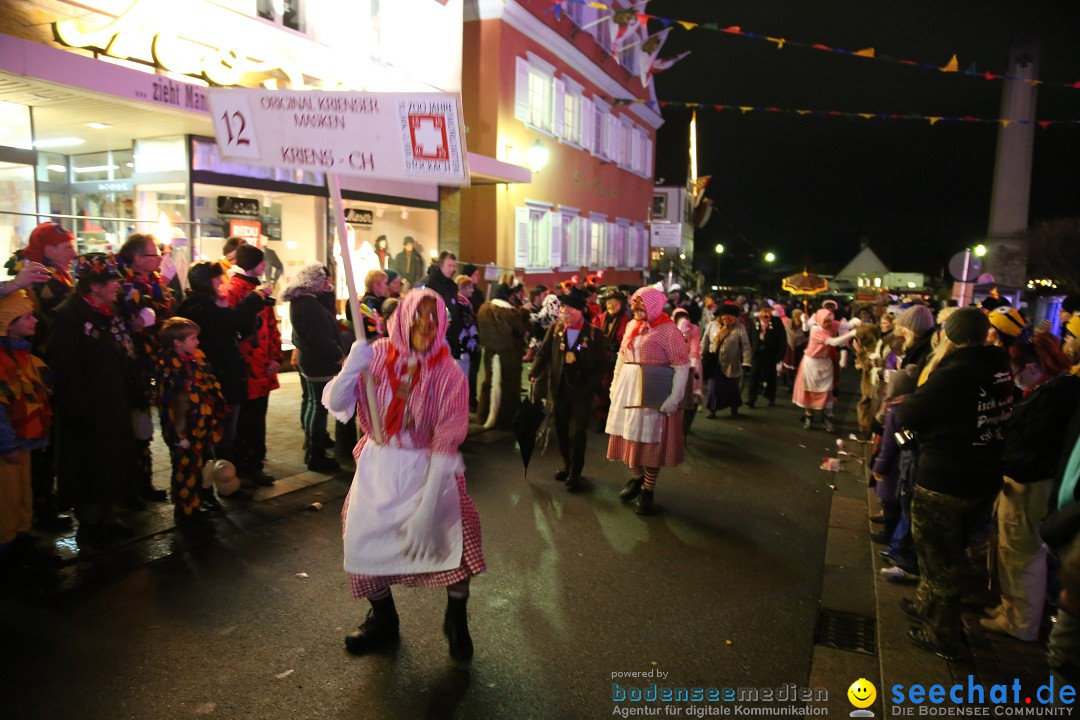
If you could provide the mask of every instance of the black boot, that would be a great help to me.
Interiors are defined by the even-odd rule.
[[[627,482],[624,488],[620,493],[620,497],[624,502],[628,502],[636,498],[641,491],[644,480],[644,477],[631,477]]]
[[[448,595],[444,624],[444,633],[448,640],[450,656],[457,662],[468,662],[472,659],[474,650],[468,627],[467,616],[467,598],[455,598]]]
[[[652,513],[653,506],[654,490],[642,490],[640,496],[635,504],[635,513],[639,515],[648,515]]]
[[[200,506],[209,510],[221,510],[222,506],[215,494],[215,491],[213,487],[199,487]]]
[[[372,607],[369,611],[364,622],[354,631],[346,636],[345,645],[348,652],[358,655],[393,649],[399,640],[399,620],[392,594],[381,600],[370,600]]]

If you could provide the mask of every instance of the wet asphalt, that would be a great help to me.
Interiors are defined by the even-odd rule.
[[[836,454],[835,436],[804,431],[783,389],[777,407],[746,410],[742,419],[696,417],[684,465],[659,475],[656,516],[638,517],[619,501],[618,492],[628,475],[625,468],[605,461],[606,435],[590,434],[585,488],[572,494],[550,478],[559,465],[556,446],[534,460],[526,478],[509,432],[474,434],[463,448],[470,494],[480,511],[488,572],[473,580],[469,610],[476,655],[469,669],[452,665],[441,630],[445,596],[441,590],[396,588],[403,642],[393,656],[352,657],[344,651],[342,637],[361,621],[368,605],[350,599],[341,566],[340,511],[347,478],[282,496],[275,511],[218,519],[216,530],[191,538],[177,535],[148,539],[167,546],[146,564],[138,551],[110,559],[107,573],[90,563],[75,569],[87,577],[54,593],[8,587],[0,604],[0,641],[8,669],[0,673],[5,718],[607,718],[613,714],[613,686],[760,687],[808,684],[833,484],[853,496],[860,492],[857,473],[835,475],[817,469],[823,457]],[[663,677],[613,678],[614,673],[666,673]],[[321,512],[303,509],[314,500],[324,503]],[[839,438],[852,430],[848,411]]]

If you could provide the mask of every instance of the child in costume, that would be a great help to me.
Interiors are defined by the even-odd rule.
[[[216,509],[221,507],[214,495],[213,488],[202,488],[202,470],[214,447],[221,439],[227,410],[220,384],[198,346],[199,326],[186,318],[174,317],[163,323],[159,337],[162,350],[158,363],[158,393],[162,434],[170,450],[172,465],[171,496],[175,507],[174,515],[179,524],[191,521],[201,507]]]
[[[51,414],[48,396],[48,370],[43,361],[31,353],[30,342],[37,324],[33,303],[24,290],[0,299],[0,555],[20,559],[44,558],[47,554],[37,550],[29,533],[33,517],[30,462],[30,451],[48,445]]]

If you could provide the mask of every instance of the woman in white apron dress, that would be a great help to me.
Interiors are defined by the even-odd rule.
[[[834,337],[835,333],[834,327],[835,321],[833,313],[824,307],[814,314],[808,343],[796,375],[793,391],[793,402],[805,411],[803,425],[806,430],[811,428],[813,410],[821,410],[823,414],[823,426],[826,432],[833,432],[832,420],[834,397],[834,364],[830,348],[845,345],[854,335],[854,330],[840,337]]]
[[[437,293],[423,288],[407,294],[390,320],[389,336],[372,344],[355,343],[340,373],[326,388],[322,400],[334,417],[345,423],[356,410],[365,435],[356,448],[357,470],[343,510],[344,565],[354,599],[367,598],[372,606],[364,623],[344,640],[349,651],[358,654],[393,648],[398,640],[398,618],[390,588],[394,583],[417,587],[447,587],[448,601],[444,626],[453,659],[464,662],[471,659],[473,648],[467,625],[466,605],[470,577],[485,570],[478,513],[465,490],[464,468],[458,448],[466,437],[468,425],[468,381],[451,356],[445,340],[447,324],[445,304]],[[373,440],[371,413],[359,374],[369,371],[375,385],[376,411],[382,423],[382,444]]]

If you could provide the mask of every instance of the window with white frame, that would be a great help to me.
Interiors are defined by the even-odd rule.
[[[628,266],[627,259],[627,250],[629,231],[629,220],[620,218],[616,218],[613,237],[609,239],[608,248],[608,266],[619,268],[624,268]]]
[[[558,238],[561,264],[553,266],[567,269],[579,267],[580,222],[584,219],[578,216],[579,209],[566,206],[561,206],[559,210],[561,217],[561,225]]]
[[[634,156],[633,149],[633,143],[635,124],[626,116],[621,116],[620,139],[620,167],[629,170],[633,169]]]
[[[554,66],[530,52],[526,58],[516,57],[515,110],[515,118],[535,128],[550,133],[555,133],[556,114]],[[560,116],[559,125],[563,121]]]
[[[590,130],[593,134],[591,149],[594,155],[606,159],[610,159],[610,132],[611,128],[609,120],[610,116],[610,105],[596,97],[592,98],[593,109],[593,117]]]
[[[636,174],[644,176],[644,169],[645,165],[644,158],[644,141],[645,135],[643,130],[636,125],[633,125],[631,133],[631,154],[630,169]]]
[[[639,233],[639,248],[638,246],[639,255],[635,261],[636,265],[644,269],[648,269],[650,265],[650,241],[649,228],[643,224],[638,227]]]
[[[567,142],[578,147],[583,147],[582,136],[583,99],[582,94],[583,86],[567,77],[558,79],[556,86],[557,96],[557,107],[559,103],[559,93],[561,89],[562,125],[560,136]]]
[[[632,223],[629,229],[629,236],[627,252],[627,265],[634,269],[638,269],[645,268],[647,263],[645,259],[648,253],[648,237],[647,228],[641,223]]]
[[[605,267],[607,238],[607,228],[606,215],[591,214],[589,225],[590,231],[588,261],[587,265],[591,268],[600,268]]]
[[[552,264],[552,234],[553,218],[556,214],[552,212],[550,203],[528,202],[525,206],[515,208],[515,266],[525,269],[546,269],[558,266]]]
[[[305,33],[304,0],[256,0],[256,13],[258,17],[271,21],[286,28]]]

